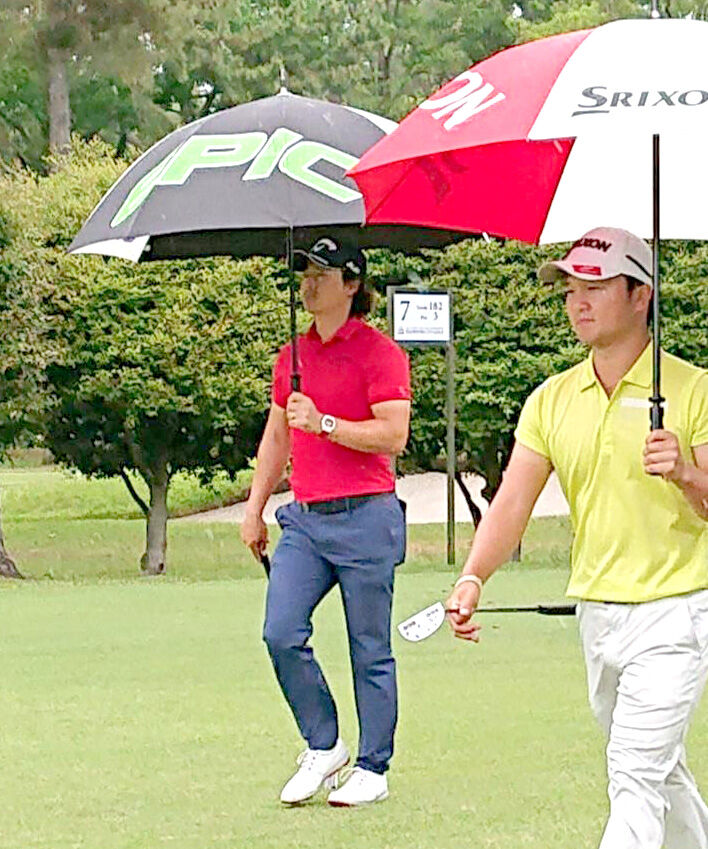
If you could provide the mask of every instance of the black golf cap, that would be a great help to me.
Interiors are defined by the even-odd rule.
[[[342,241],[335,237],[325,236],[320,238],[307,250],[294,250],[293,266],[295,271],[302,271],[306,269],[308,260],[320,266],[327,268],[338,268],[348,271],[357,277],[364,277],[366,273],[366,260],[363,252],[350,242]]]

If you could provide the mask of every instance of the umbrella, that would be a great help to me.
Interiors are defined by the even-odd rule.
[[[375,145],[350,172],[364,195],[368,224],[401,223],[492,234],[537,243],[567,241],[600,224],[624,228],[654,241],[654,374],[651,418],[652,428],[661,427],[659,295],[659,238],[708,239],[708,218],[702,210],[708,187],[708,23],[694,20],[619,20],[596,28],[554,36],[505,50],[466,70],[425,101],[401,123],[398,129]]]
[[[223,254],[238,257],[257,255],[285,256],[291,269],[293,248],[308,248],[321,235],[334,233],[357,241],[360,247],[389,246],[403,249],[447,243],[454,234],[404,226],[363,227],[364,205],[355,183],[344,174],[368,148],[397,125],[391,120],[360,110],[295,95],[282,89],[280,94],[220,111],[170,133],[139,158],[109,189],[70,245],[69,253],[93,253],[140,261],[195,257]],[[295,324],[295,293],[291,285],[291,321],[294,389],[299,387]]]

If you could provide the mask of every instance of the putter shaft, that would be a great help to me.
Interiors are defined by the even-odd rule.
[[[520,606],[505,606],[477,608],[473,613],[501,613],[524,612],[531,612],[543,615],[551,615],[555,616],[562,615],[568,615],[573,616],[576,612],[576,605],[572,604],[564,605],[542,605]],[[445,613],[457,612],[446,608]]]

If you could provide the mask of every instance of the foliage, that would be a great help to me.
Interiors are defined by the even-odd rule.
[[[426,258],[407,258],[379,253],[372,263],[372,273],[381,281],[405,282],[411,276],[427,288],[451,289],[454,299],[456,359],[456,446],[459,468],[482,475],[487,483],[483,496],[490,499],[501,481],[501,474],[513,444],[513,429],[526,396],[545,378],[580,361],[587,354],[570,331],[559,292],[538,282],[535,271],[545,258],[563,255],[563,246],[536,248],[516,242],[501,242],[478,239],[465,241],[438,254],[430,252]],[[708,249],[701,243],[663,243],[662,280],[663,347],[702,366],[708,366]],[[410,441],[399,466],[402,472],[443,468],[446,433],[445,404],[445,360],[441,348],[421,348],[410,350],[414,396]]]
[[[649,0],[370,0],[220,0],[176,0],[172,4],[161,0],[7,0],[0,14],[0,46],[4,59],[0,75],[0,157],[8,162],[18,158],[36,170],[42,170],[50,121],[47,104],[49,74],[48,51],[63,51],[69,84],[73,130],[86,139],[97,133],[122,153],[129,143],[144,149],[170,129],[222,108],[276,93],[283,68],[289,88],[297,93],[346,103],[400,119],[441,84],[475,62],[508,45],[624,17],[648,16]],[[665,0],[658,4],[664,17],[708,17],[707,4],[693,0]]]
[[[706,319],[708,312],[708,245],[704,242],[662,242],[661,251],[662,345],[672,352],[704,368],[708,368],[708,323]]]
[[[236,472],[253,452],[268,401],[269,363],[287,320],[279,307],[273,265],[256,259],[239,267],[226,260],[156,264],[132,268],[85,258],[60,261],[61,284],[52,308],[61,321],[60,337],[67,347],[67,358],[49,368],[49,382],[59,401],[50,418],[47,444],[58,459],[68,461],[87,474],[112,475],[127,467],[149,474],[164,457],[172,473],[179,469],[199,470],[207,479],[218,467]]]
[[[77,139],[73,151],[50,176],[34,179],[21,170],[5,178],[0,187],[14,202],[5,208],[13,238],[7,260],[22,262],[23,274],[12,277],[25,292],[41,292],[42,321],[31,337],[45,360],[43,372],[52,403],[45,408],[43,418],[45,442],[56,458],[92,476],[121,475],[131,489],[128,470],[136,470],[150,487],[150,507],[141,503],[150,520],[159,505],[166,520],[165,496],[170,479],[178,470],[194,471],[207,482],[219,469],[234,475],[254,452],[267,407],[270,369],[275,351],[287,334],[287,308],[282,286],[287,282],[285,271],[273,261],[258,259],[238,264],[226,259],[133,265],[91,257],[67,257],[64,250],[90,209],[124,167],[103,143],[81,144]]]
[[[48,120],[46,112],[46,85],[37,66],[33,48],[32,34],[28,25],[12,21],[9,11],[0,11],[0,50],[3,60],[0,70],[0,158],[8,162],[18,160],[38,170],[42,165],[42,155],[45,151],[48,134]]]
[[[153,59],[150,40],[144,37],[147,32],[159,30],[165,5],[161,0],[82,0],[78,2],[71,0],[8,0],[0,11],[0,45],[3,55],[3,67],[0,76],[0,157],[7,162],[17,159],[36,170],[43,170],[48,141],[50,118],[47,93],[50,81],[50,54],[62,57],[70,92],[73,130],[86,138],[97,133],[123,151],[128,140],[145,146],[173,126],[152,101]]]
[[[647,17],[647,4],[631,0],[551,0],[533,0],[529,3],[521,2],[520,6],[524,13],[516,19],[517,31],[517,44],[565,32],[594,27],[610,21],[624,18]]]
[[[513,41],[509,0],[406,0],[361,0],[279,0],[269,3],[258,0],[180,0],[168,4],[161,0],[44,0],[11,0],[0,12],[0,42],[5,60],[0,77],[0,156],[7,161],[18,158],[35,169],[42,169],[50,121],[46,96],[49,78],[48,50],[62,51],[69,83],[73,130],[87,139],[96,133],[122,152],[128,141],[144,148],[173,127],[219,109],[277,92],[281,66],[287,73],[289,87],[298,93],[347,103],[400,118],[429,93],[469,64]]]

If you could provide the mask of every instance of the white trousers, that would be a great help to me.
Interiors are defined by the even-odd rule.
[[[637,604],[619,604],[582,601],[577,607],[586,666],[590,704],[608,739],[607,764],[609,782],[610,814],[599,849],[708,849],[708,810],[686,765],[684,741],[691,714],[698,703],[708,674],[708,589],[696,593]]]

